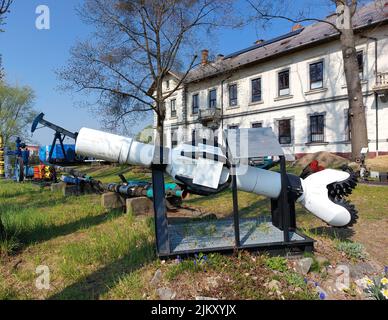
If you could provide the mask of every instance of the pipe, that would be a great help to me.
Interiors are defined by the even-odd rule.
[[[308,210],[322,220],[333,226],[347,226],[354,218],[349,208],[336,202],[336,198],[329,197],[328,186],[345,182],[351,177],[349,172],[327,169],[311,175],[304,179],[296,177],[302,187],[301,192],[297,200]],[[118,162],[124,164],[135,164],[147,167],[152,165],[154,149],[153,145],[138,143],[132,139],[85,128],[81,128],[76,144],[76,152],[80,155],[93,157],[108,161]],[[228,168],[220,162],[202,158],[194,159],[185,156],[183,151],[192,150],[197,146],[180,144],[172,150],[168,150],[170,162],[165,171],[176,181],[186,181],[185,185],[198,186],[214,190],[214,182],[219,186],[224,184],[229,180],[230,172]],[[279,173],[246,165],[237,165],[236,170],[236,179],[238,189],[275,199],[279,197],[282,188],[281,177]]]
[[[140,165],[146,167],[150,167],[154,156],[154,146],[152,145],[140,143],[132,139],[104,132],[86,128],[82,128],[78,135],[76,143],[76,154],[83,156],[92,156],[98,159],[124,164]]]

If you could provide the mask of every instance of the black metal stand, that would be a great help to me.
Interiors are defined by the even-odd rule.
[[[165,199],[164,177],[165,165],[157,163],[167,163],[161,160],[167,153],[160,149],[159,153],[155,151],[154,162],[152,169],[153,197],[155,220],[156,241],[157,253],[159,257],[164,258],[173,257],[179,255],[189,255],[196,254],[200,252],[232,252],[238,250],[264,251],[273,254],[287,254],[291,252],[311,252],[313,249],[313,240],[306,236],[296,231],[295,206],[295,198],[291,196],[289,191],[290,183],[286,170],[286,163],[284,155],[280,156],[281,192],[278,199],[271,199],[272,228],[276,229],[279,236],[276,240],[263,242],[251,241],[247,242],[245,237],[241,239],[240,219],[239,213],[238,202],[237,177],[234,163],[231,167],[232,183],[233,218],[229,223],[233,223],[234,245],[230,241],[227,245],[222,244],[202,246],[197,244],[196,241],[190,243],[194,246],[177,248],[176,235],[173,231],[176,226],[168,224]],[[187,231],[179,233],[181,243],[187,243],[188,239],[181,235]]]
[[[56,145],[56,141],[58,140],[60,144],[65,160],[65,162],[68,162],[68,158],[65,150],[63,142],[65,137],[65,136],[62,137],[61,133],[57,132],[55,132],[53,141],[50,149],[49,156],[49,163],[52,163],[52,156],[54,149]]]
[[[167,215],[166,208],[165,192],[164,173],[164,166],[160,165],[154,165],[152,169],[153,202],[155,217],[155,224],[156,242],[158,255],[164,256],[171,254],[170,246]]]
[[[232,168],[232,188],[233,206],[234,226],[235,242],[235,246],[237,249],[240,248],[241,244],[240,239],[240,232],[239,217],[238,198],[237,181],[235,169],[235,165],[233,165]]]

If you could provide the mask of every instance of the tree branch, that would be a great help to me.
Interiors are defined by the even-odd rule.
[[[327,20],[320,19],[316,18],[307,18],[295,19],[282,15],[269,14],[265,13],[256,6],[255,6],[251,0],[246,0],[259,15],[261,17],[259,18],[269,21],[273,19],[280,19],[288,21],[297,24],[297,23],[310,22],[318,22],[327,24],[334,28],[335,30],[341,34],[342,32],[335,24]]]

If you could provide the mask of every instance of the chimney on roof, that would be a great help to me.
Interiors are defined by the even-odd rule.
[[[292,28],[292,32],[296,31],[297,30],[301,29],[304,27],[302,25],[298,23],[299,24],[295,24]]]
[[[201,55],[201,62],[202,66],[206,66],[204,65],[208,64],[208,59],[209,51],[207,49],[203,49],[205,50],[202,50]]]
[[[217,62],[223,60],[224,56],[223,54],[218,54],[216,58],[216,60]]]
[[[257,45],[264,42],[264,40],[263,39],[259,39],[255,41],[254,44]]]

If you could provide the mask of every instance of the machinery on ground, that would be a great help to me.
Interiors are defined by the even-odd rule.
[[[60,179],[63,182],[69,185],[74,185],[79,187],[79,191],[82,192],[87,185],[90,191],[91,190],[97,193],[110,192],[114,192],[121,195],[124,198],[146,197],[152,200],[153,196],[153,190],[151,182],[140,180],[126,180],[123,175],[119,175],[122,182],[120,183],[110,183],[104,184],[100,181],[95,179],[76,170],[69,168],[55,166],[57,172],[63,172],[69,175],[62,175]],[[186,195],[176,183],[165,183],[166,198],[167,202],[166,204],[169,209],[172,209],[178,207],[182,204],[182,200]]]
[[[15,156],[14,169],[14,180],[18,182],[22,182],[26,178],[33,178],[34,174],[34,170],[32,166],[31,167],[29,163],[30,157],[30,151],[26,148],[26,144],[21,141],[20,137],[17,137],[16,142],[15,140],[16,145],[15,150],[11,150],[6,152],[6,156]]]
[[[41,147],[41,153],[40,158],[42,162],[47,162],[51,164],[55,164],[62,163],[60,164],[74,163],[83,161],[75,156],[75,145],[67,144],[63,143],[66,137],[76,140],[78,133],[74,133],[50,122],[44,119],[44,113],[40,113],[34,120],[31,129],[31,133],[34,133],[37,129],[38,124],[40,124],[44,127],[47,127],[55,131],[53,141],[51,146]],[[59,146],[57,143],[58,140]],[[48,153],[48,156],[45,154]]]
[[[76,145],[76,153],[82,156],[87,156],[118,163],[144,166],[152,169],[153,197],[155,218],[157,249],[159,256],[170,256],[178,254],[188,254],[196,252],[261,248],[265,250],[288,250],[292,248],[302,248],[312,250],[313,240],[296,231],[295,202],[299,203],[321,220],[334,227],[351,227],[356,221],[358,216],[354,206],[346,198],[357,185],[356,175],[349,169],[341,170],[326,169],[310,174],[304,179],[286,172],[285,157],[282,149],[271,129],[265,128],[226,130],[224,134],[224,145],[203,140],[199,142],[193,141],[181,144],[171,149],[141,143],[129,138],[82,127],[78,135]],[[164,178],[165,172],[172,177],[184,193],[190,193],[205,196],[217,194],[232,187],[233,203],[233,220],[219,221],[214,227],[222,233],[215,238],[191,235],[187,237],[185,227],[170,225],[166,216]],[[269,234],[262,232],[258,226],[266,222],[259,217],[251,220],[239,216],[237,190],[263,195],[271,199],[271,209],[272,219],[269,223]],[[249,159],[258,156],[279,156],[280,172],[257,168],[249,165]],[[206,223],[202,225],[192,225],[194,232],[199,228],[206,228]]]
[[[330,225],[337,227],[351,226],[357,218],[357,214],[353,207],[349,206],[342,201],[356,186],[356,177],[350,172],[330,169],[326,169],[311,175],[304,179],[288,174],[293,183],[290,187],[297,197],[297,201],[316,216]],[[230,186],[230,163],[225,151],[219,146],[215,147],[201,144],[194,146],[187,144],[182,144],[171,150],[165,150],[169,162],[164,171],[191,193],[205,195],[216,194]],[[76,153],[85,156],[91,156],[108,161],[124,164],[133,164],[149,167],[153,164],[155,147],[152,145],[140,143],[132,139],[82,127],[78,136],[76,147]],[[266,196],[270,198],[278,198],[281,187],[280,174],[272,171],[260,169],[247,165],[239,165],[235,167],[238,189]],[[334,188],[335,192],[329,192]],[[191,157],[194,152],[195,158]]]
[[[126,180],[122,175],[121,177],[122,183],[111,183],[104,186],[107,191],[119,193],[121,195],[126,198],[141,197],[146,197],[153,200],[153,190],[152,183],[147,181],[135,180]],[[168,209],[173,209],[180,206],[182,204],[182,200],[187,194],[175,183],[165,183],[164,187],[166,198],[166,204]]]
[[[31,164],[30,156],[30,152],[27,147],[25,143],[18,137],[15,142],[16,146],[15,150],[7,151],[6,154],[8,156],[15,157],[13,168],[13,179],[18,182],[22,182],[27,179],[35,181],[56,181],[56,175],[54,167],[46,165],[35,165]]]

